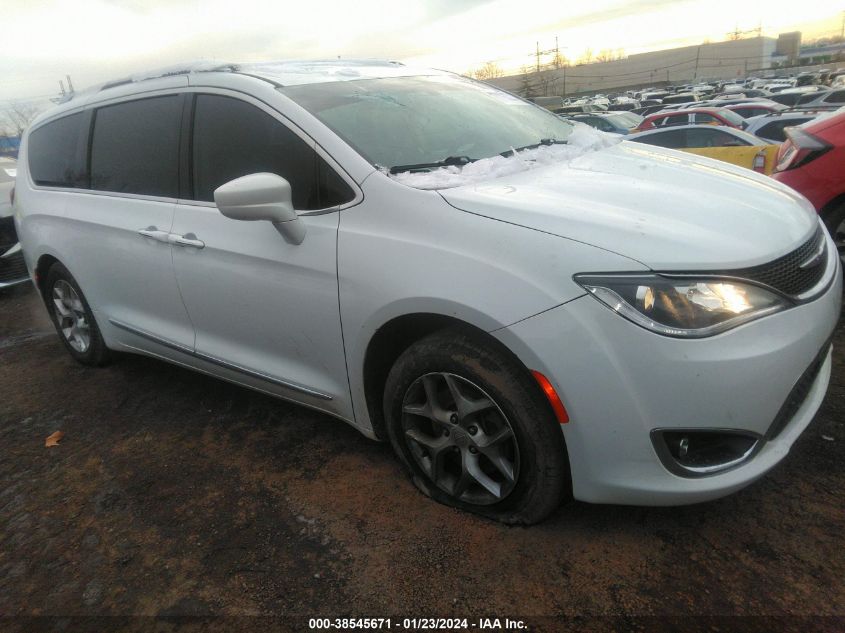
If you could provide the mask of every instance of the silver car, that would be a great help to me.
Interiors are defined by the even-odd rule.
[[[13,159],[5,158],[0,158],[0,289],[26,282],[29,278],[15,228],[12,210],[11,198],[15,182],[17,163]]]

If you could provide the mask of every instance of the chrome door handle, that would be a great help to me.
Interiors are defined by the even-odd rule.
[[[165,231],[158,230],[155,226],[150,226],[145,229],[141,229],[137,231],[139,235],[151,238],[157,241],[168,243],[169,241],[169,233]]]
[[[170,239],[172,243],[183,246],[189,246],[201,249],[205,247],[205,243],[197,238],[193,233],[188,233],[183,236],[172,234],[170,234]]]

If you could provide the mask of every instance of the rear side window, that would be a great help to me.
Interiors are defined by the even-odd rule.
[[[669,116],[663,118],[658,121],[655,121],[655,125],[667,126],[680,125],[686,125],[689,121],[689,114],[678,114]]]
[[[86,115],[79,113],[56,120],[38,128],[30,134],[28,149],[30,171],[34,182],[38,185],[77,188],[87,188],[87,177],[85,173]]]
[[[179,137],[182,107],[182,96],[168,96],[142,99],[99,108],[95,115],[91,154],[91,188],[96,190],[176,198],[178,194],[178,165]]]
[[[838,104],[845,103],[845,90],[838,90],[829,94],[824,100],[827,103],[834,103]]]
[[[677,149],[687,147],[686,140],[686,129],[681,129],[657,133],[634,139],[638,142],[668,148]]]
[[[235,178],[254,173],[267,172],[281,176],[290,182],[294,208],[302,210],[311,210],[331,207],[350,201],[355,194],[332,168],[304,141],[279,121],[257,107],[235,98],[213,95],[197,95],[195,108],[193,138],[193,175],[194,199],[213,202],[213,193],[216,188]]]
[[[748,143],[731,134],[715,128],[707,129],[702,129],[692,128],[687,130],[687,139],[688,147],[693,148],[723,147],[740,146],[746,146]]]
[[[762,138],[781,142],[785,141],[785,137],[784,128],[790,126],[797,126],[811,118],[810,116],[806,119],[798,119],[794,118],[786,120],[780,120],[769,123],[760,128],[755,134]]]

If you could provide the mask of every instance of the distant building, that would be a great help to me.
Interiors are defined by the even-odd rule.
[[[523,74],[512,75],[489,80],[490,83],[515,93],[524,93],[527,85],[531,86],[533,96],[569,95],[581,92],[591,93],[621,90],[641,86],[694,83],[702,81],[730,79],[769,70],[777,44],[775,38],[765,37],[750,38],[637,54],[619,60],[586,64]]]

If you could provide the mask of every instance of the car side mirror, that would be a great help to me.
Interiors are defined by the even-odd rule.
[[[217,188],[214,192],[215,203],[222,215],[231,219],[245,221],[270,221],[288,243],[299,244],[305,239],[306,227],[293,208],[290,183],[280,176],[270,173],[253,173],[230,181]]]

